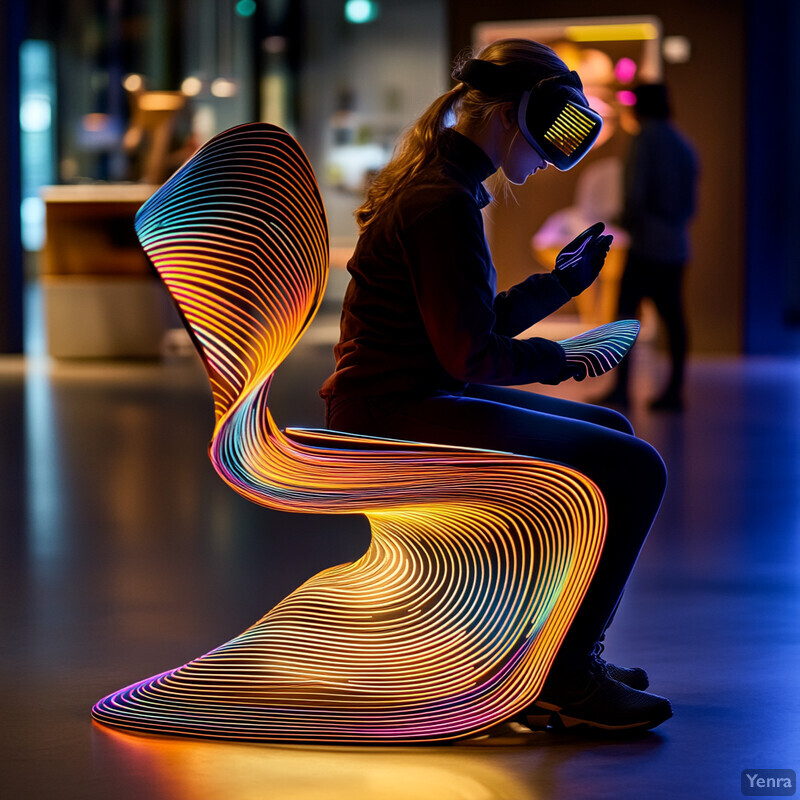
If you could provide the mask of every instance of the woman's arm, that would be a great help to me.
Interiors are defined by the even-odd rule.
[[[514,329],[523,330],[529,317],[520,311],[523,299],[521,292],[534,292],[539,284],[549,292],[554,289],[549,282],[528,279],[526,285],[499,302],[505,318],[499,327],[495,307],[496,275],[484,234],[480,211],[474,199],[465,192],[454,190],[445,194],[437,191],[435,203],[415,203],[415,216],[409,223],[400,222],[400,234],[420,313],[426,330],[440,364],[453,377],[462,381],[500,385],[516,385],[535,382],[559,382],[566,362],[563,348],[555,342],[540,338],[516,340],[507,333]],[[536,312],[545,311],[555,299],[545,294]],[[566,293],[560,290],[559,305]]]
[[[496,316],[495,331],[508,336],[515,336],[548,316],[560,308],[569,300],[570,296],[551,273],[535,273],[520,283],[497,295],[494,300],[494,311]]]

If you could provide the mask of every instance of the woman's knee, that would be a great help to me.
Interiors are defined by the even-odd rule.
[[[636,496],[644,502],[660,502],[666,488],[667,478],[666,466],[658,451],[647,442],[634,436],[609,432],[586,444],[577,461],[583,465],[585,471],[599,486],[608,499],[611,494],[626,502]]]
[[[665,487],[668,479],[668,471],[665,463],[659,452],[650,444],[646,443],[650,453],[649,458],[651,458],[655,465],[655,468],[661,478]]]
[[[626,434],[633,435],[634,431],[632,426],[628,419],[622,414],[614,410],[601,406],[591,406],[592,410],[587,421],[600,425],[603,427]]]
[[[666,466],[660,454],[654,447],[644,440],[632,437],[632,444],[630,462],[632,480],[639,485],[645,484],[661,497],[666,489],[668,476]]]

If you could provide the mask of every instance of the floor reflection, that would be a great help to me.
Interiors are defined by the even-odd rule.
[[[182,800],[205,800],[210,797],[233,797],[242,800],[279,796],[288,800],[318,800],[323,786],[325,800],[408,800],[412,798],[435,798],[439,800],[539,800],[545,796],[494,755],[468,746],[338,748],[255,745],[158,738],[124,734],[95,724],[93,747],[96,760],[119,762],[126,773],[145,777],[161,796]],[[517,750],[524,748],[530,737],[521,736]]]

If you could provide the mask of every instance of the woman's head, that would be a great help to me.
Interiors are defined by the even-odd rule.
[[[539,169],[546,168],[547,163],[540,151],[533,147],[519,129],[518,110],[521,97],[525,90],[554,77],[570,75],[568,67],[549,47],[534,41],[522,39],[504,39],[492,43],[482,50],[476,60],[464,58],[454,68],[453,77],[465,87],[456,112],[456,129],[478,143],[511,183],[520,184]]]
[[[497,167],[503,166],[511,182],[520,183],[538,167],[545,167],[545,161],[526,141],[520,133],[516,118],[516,109],[523,92],[520,80],[530,86],[552,77],[569,75],[569,69],[553,50],[545,45],[527,39],[504,39],[492,43],[475,56],[464,52],[452,73],[458,84],[435,100],[398,142],[391,160],[376,177],[368,191],[366,200],[356,212],[356,217],[363,230],[381,206],[392,197],[425,165],[437,155],[440,136],[445,129],[452,126],[474,139],[481,138],[481,145]],[[472,57],[502,67],[509,66],[517,79],[509,82],[508,88],[493,85],[490,92],[460,80],[466,64]]]
[[[454,79],[461,81],[456,90],[463,87],[457,111],[459,123],[475,126],[484,123],[501,107],[510,104],[518,104],[524,88],[528,88],[543,80],[557,76],[569,74],[569,69],[550,47],[534,41],[523,39],[505,39],[492,42],[473,58],[500,67],[509,67],[508,74],[514,78],[503,82],[502,71],[499,78],[495,77],[487,69],[488,75],[470,75],[473,57],[463,54],[452,73]]]
[[[584,157],[595,141],[602,127],[602,118],[590,108],[579,76],[573,72],[549,49],[537,43],[523,40],[503,40],[501,46],[513,45],[516,57],[507,61],[486,59],[487,50],[477,59],[471,59],[458,69],[456,76],[471,89],[462,104],[457,128],[493,154],[495,162],[513,183],[523,182],[530,172],[521,171],[520,158],[530,163],[537,163],[524,148],[518,146],[519,134],[541,158],[538,164],[551,163],[561,170],[569,170]],[[477,95],[480,104],[474,114],[469,95]],[[502,156],[518,153],[520,157],[509,160]],[[483,102],[483,96],[496,101],[490,104]],[[522,59],[524,53],[533,54],[535,58]]]

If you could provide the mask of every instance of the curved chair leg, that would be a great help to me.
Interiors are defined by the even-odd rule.
[[[593,575],[605,540],[605,501],[591,480],[567,467],[505,453],[366,438],[332,432],[277,429],[266,403],[273,373],[312,318],[321,296],[327,267],[324,215],[311,171],[297,144],[282,130],[261,124],[236,128],[213,139],[142,208],[136,224],[144,246],[178,306],[202,354],[212,384],[217,420],[209,454],[220,476],[239,493],[269,508],[318,513],[365,513],[373,530],[370,548],[358,561],[323,571],[309,580],[242,634],[194,661],[111,694],[94,705],[93,716],[102,723],[147,732],[253,740],[309,742],[396,742],[450,739],[469,735],[509,717],[535,699]]]

